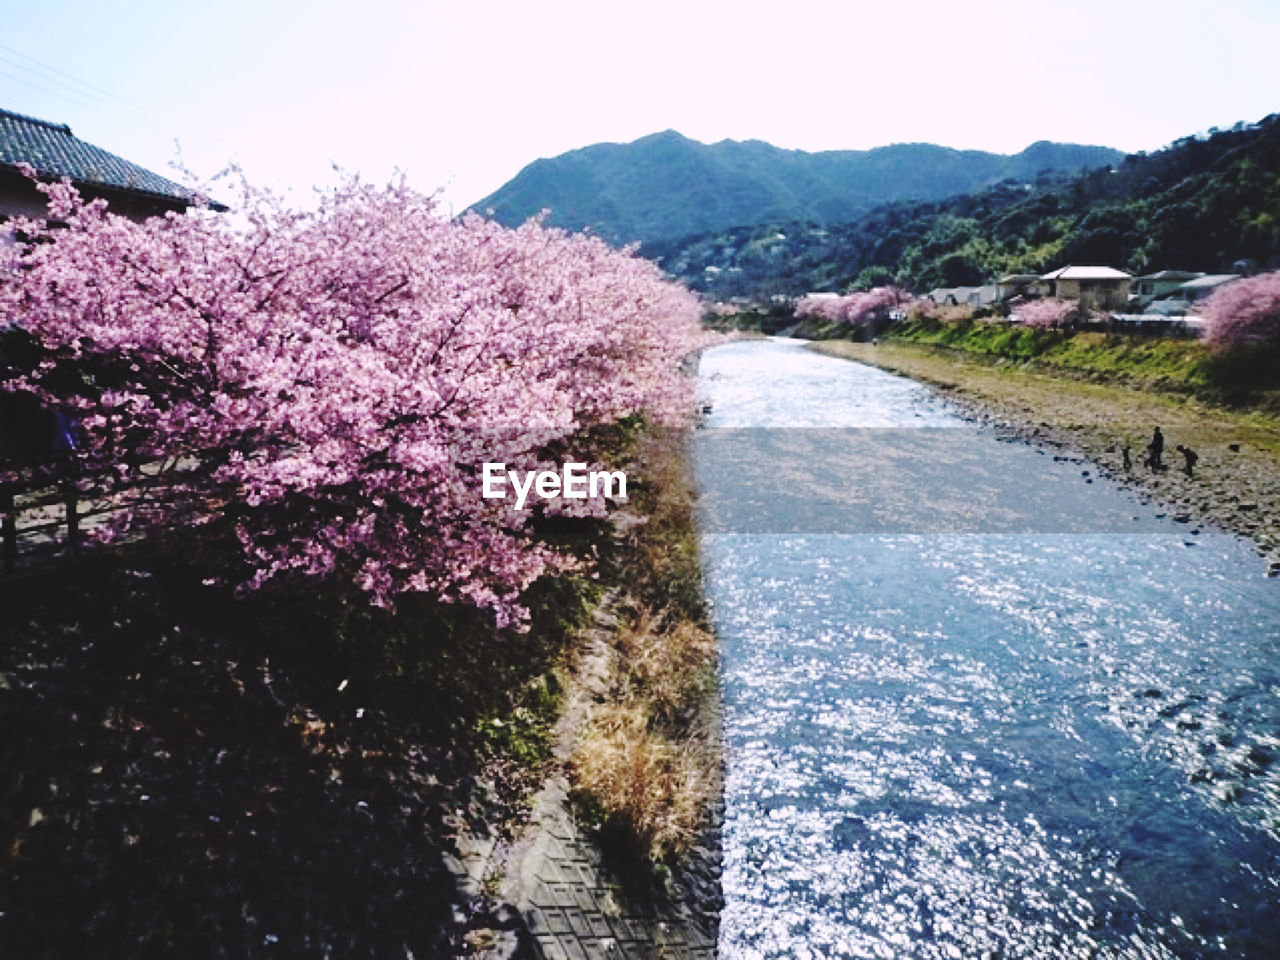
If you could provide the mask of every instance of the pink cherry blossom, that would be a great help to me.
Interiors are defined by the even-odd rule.
[[[318,577],[349,576],[384,606],[405,590],[491,609],[502,625],[523,617],[518,596],[536,577],[572,564],[529,532],[530,511],[480,497],[479,468],[486,460],[534,470],[590,429],[636,414],[677,423],[692,409],[691,383],[678,367],[698,343],[701,305],[687,290],[666,280],[654,265],[585,235],[572,235],[531,222],[512,230],[476,217],[447,222],[430,198],[398,182],[378,188],[351,179],[304,213],[244,184],[238,217],[197,210],[134,223],[80,198],[67,183],[48,186],[50,216],[66,227],[22,220],[15,226],[36,240],[0,284],[0,326],[19,326],[44,349],[39,366],[4,386],[28,390],[79,421],[85,435],[78,466],[99,491],[117,494],[134,481],[130,465],[166,466],[115,518],[110,535],[230,519],[253,570],[250,587],[290,570]],[[599,503],[554,509],[601,512]]]
[[[798,317],[813,317],[828,321],[856,326],[865,326],[877,320],[884,320],[890,311],[909,301],[909,297],[896,287],[877,287],[870,290],[836,297],[806,296],[797,302],[794,313]]]
[[[1207,338],[1212,345],[1222,348],[1248,344],[1280,345],[1280,270],[1229,282],[1219,287],[1198,306],[1198,311],[1209,323]]]
[[[1046,329],[1061,326],[1078,308],[1078,303],[1054,298],[1041,298],[1018,305],[1016,309],[1016,318],[1029,327]]]

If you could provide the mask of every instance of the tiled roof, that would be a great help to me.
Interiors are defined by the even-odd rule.
[[[0,166],[14,168],[21,163],[29,163],[42,177],[69,177],[74,183],[112,188],[174,200],[190,201],[193,192],[161,176],[75,137],[67,125],[53,123],[0,109]]]

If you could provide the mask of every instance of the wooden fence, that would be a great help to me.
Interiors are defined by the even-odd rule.
[[[92,483],[79,475],[74,462],[63,457],[22,460],[0,460],[0,568],[6,576],[14,573],[20,561],[63,555],[79,556],[87,532],[104,523],[127,502],[144,496],[156,478],[140,470],[132,483],[116,488],[109,496],[94,492]]]
[[[85,499],[70,464],[63,460],[40,459],[22,461],[8,460],[0,464],[0,511],[3,515],[1,555],[4,574],[13,574],[20,555],[66,552],[78,555],[82,544],[84,519],[99,512],[99,505]]]

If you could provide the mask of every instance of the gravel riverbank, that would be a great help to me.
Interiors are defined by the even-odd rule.
[[[1095,382],[1054,375],[1009,362],[967,357],[906,344],[820,341],[811,346],[819,352],[868,364],[927,383],[944,392],[971,419],[1005,428],[1027,441],[1052,445],[1097,464],[1105,473],[1166,505],[1174,518],[1187,524],[1210,523],[1253,539],[1262,558],[1261,571],[1273,576],[1280,574],[1280,425],[1272,418],[1213,407],[1192,399],[1112,382]],[[1164,471],[1152,471],[1143,465],[1147,442],[1157,424],[1165,435]],[[1180,445],[1193,449],[1198,457],[1191,477],[1183,473],[1184,459],[1175,448]],[[1124,446],[1130,449],[1131,467],[1124,467]]]

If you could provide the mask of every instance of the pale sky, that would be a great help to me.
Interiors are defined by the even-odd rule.
[[[381,181],[397,166],[425,192],[443,188],[445,207],[458,211],[500,186],[532,160],[601,141],[626,141],[670,127],[701,141],[754,138],[802,150],[854,149],[915,140],[1010,153],[1042,138],[1152,151],[1179,137],[1280,111],[1280,0],[971,0],[885,0],[878,2],[648,0],[634,4],[502,0],[486,3],[289,0],[0,0],[0,107],[68,124],[76,135],[168,176],[178,140],[188,167],[207,175],[234,158],[256,182],[303,192],[334,179],[333,164]]]

